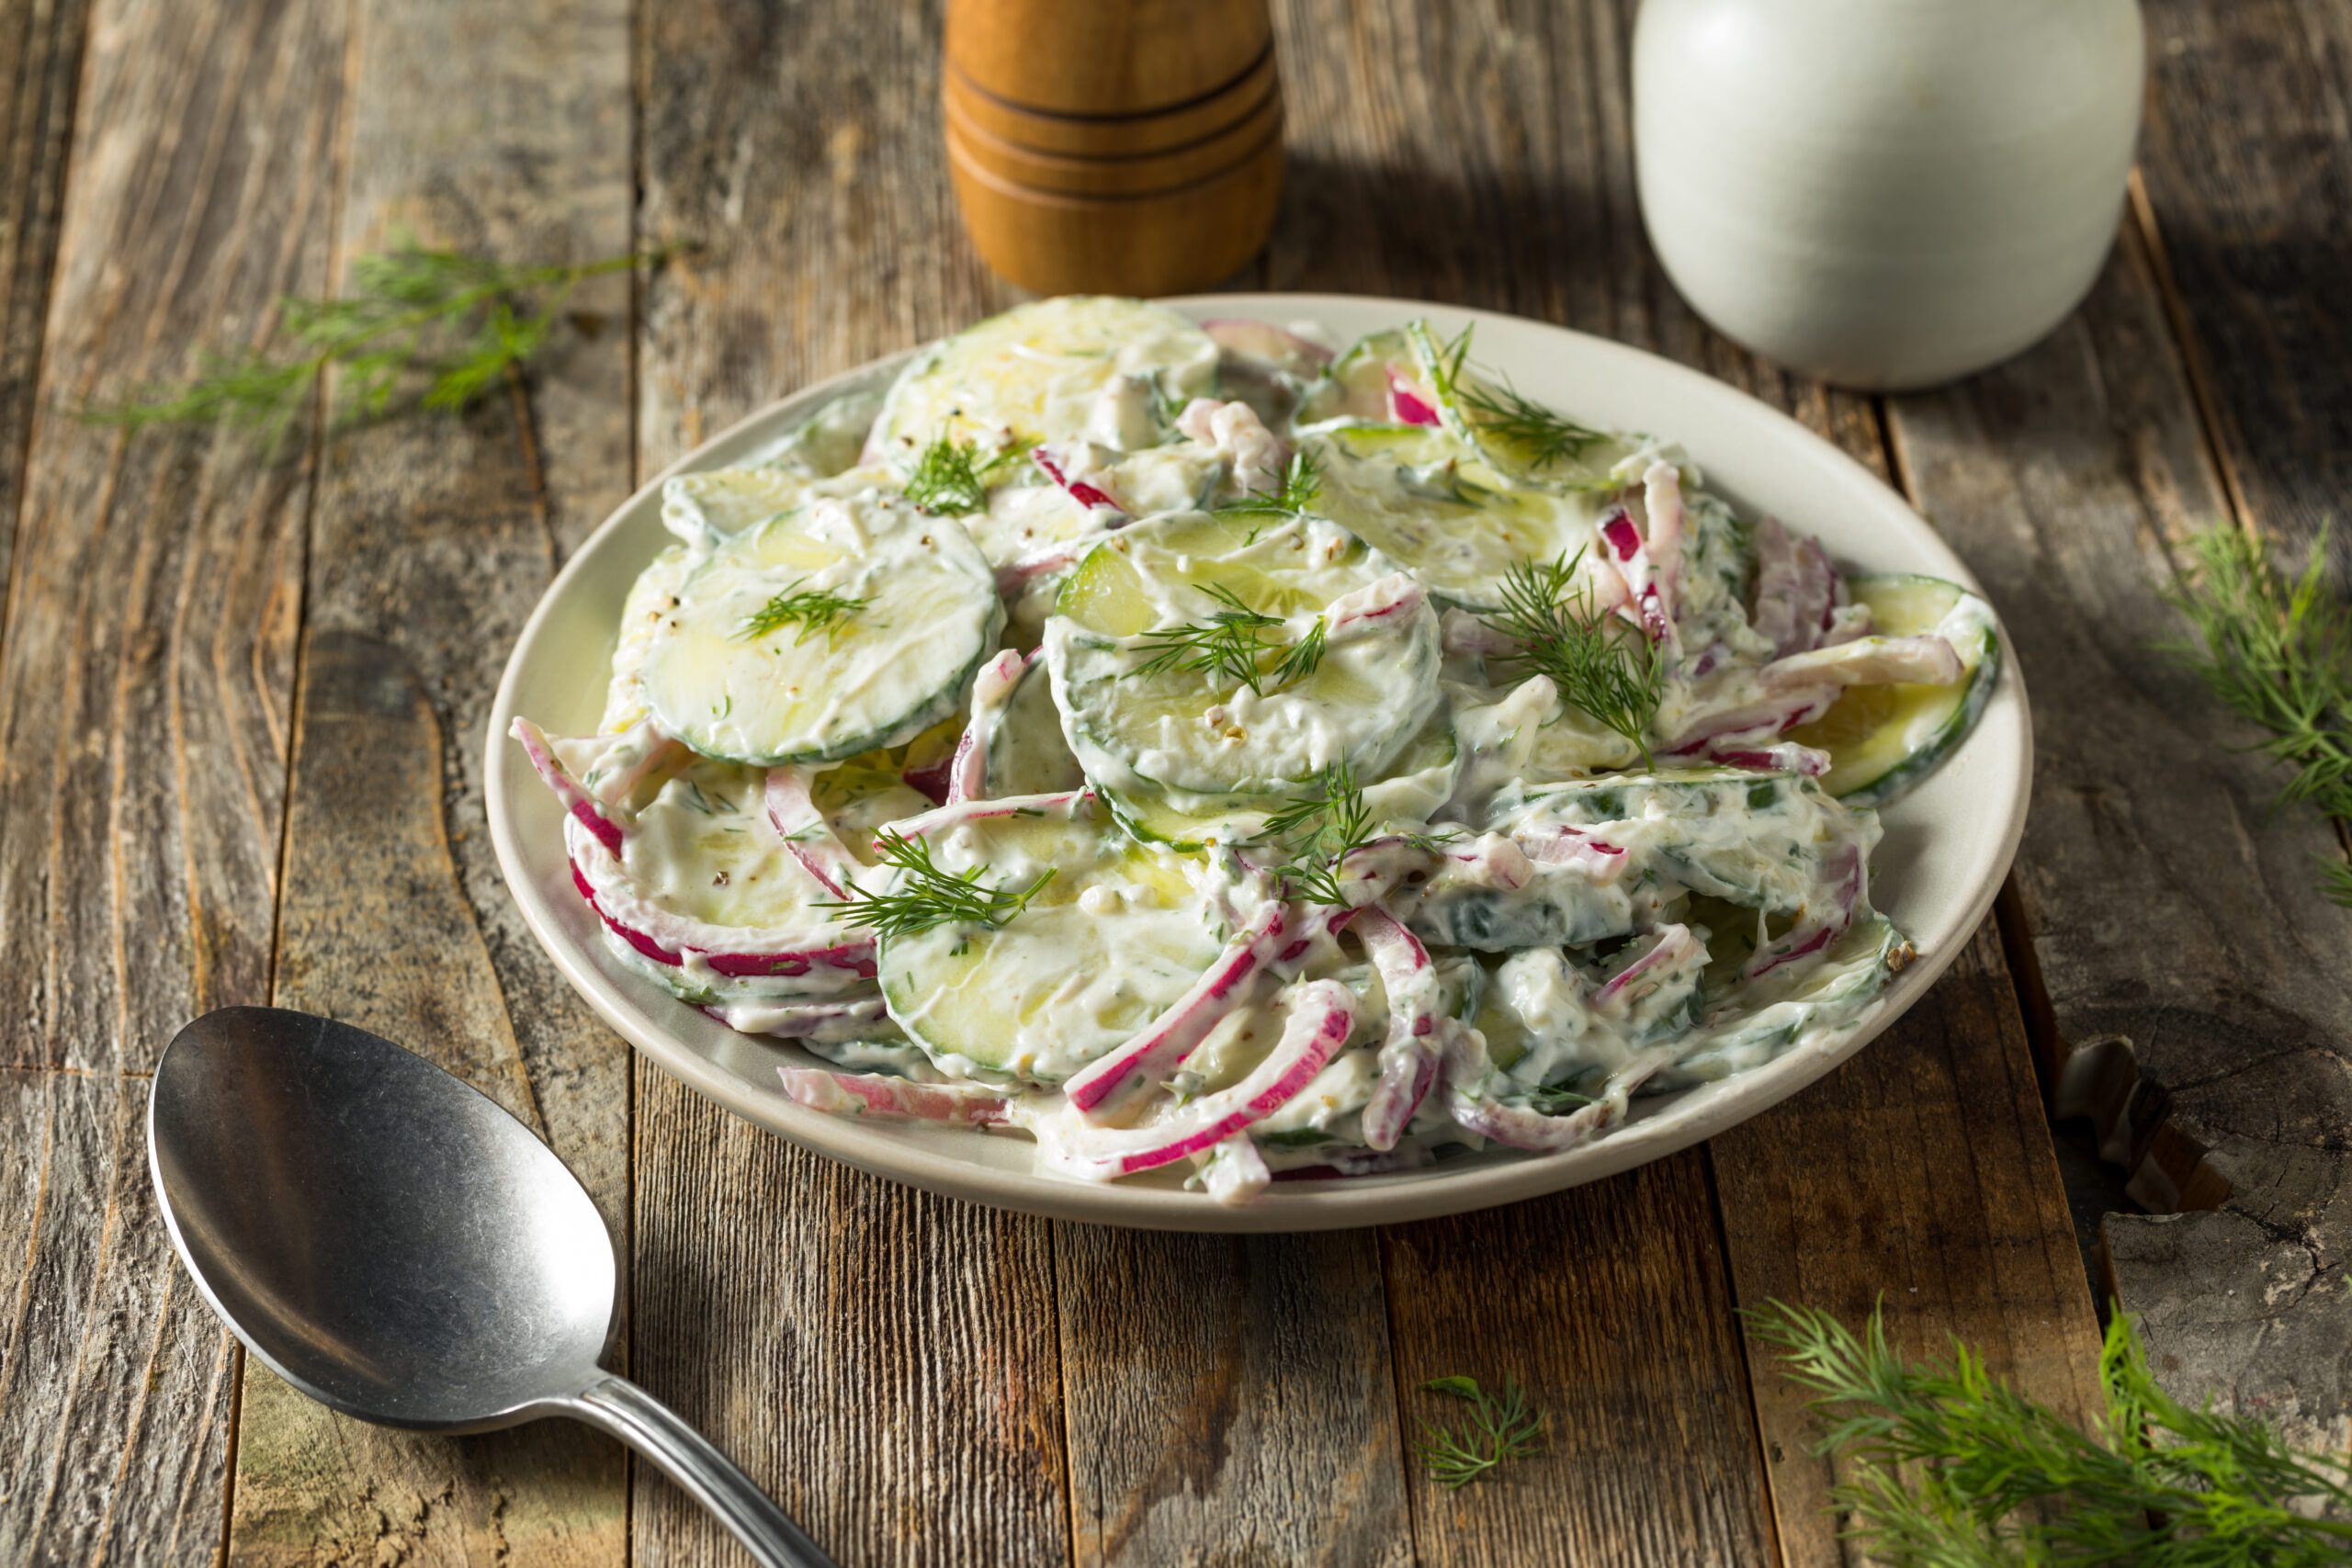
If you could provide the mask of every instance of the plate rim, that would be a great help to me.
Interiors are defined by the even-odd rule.
[[[2005,798],[1998,850],[1965,899],[1951,939],[1926,949],[1846,1028],[1720,1082],[1736,1085],[1693,1110],[1667,1107],[1575,1149],[1370,1177],[1283,1182],[1250,1204],[1224,1206],[1202,1193],[993,1168],[938,1154],[862,1122],[806,1109],[782,1094],[747,1095],[740,1080],[668,1030],[640,1027],[611,979],[594,967],[559,923],[526,863],[502,764],[528,651],[598,547],[673,478],[700,467],[705,455],[775,421],[785,409],[811,409],[842,393],[877,387],[940,339],[873,358],[768,401],[709,436],[641,483],[573,548],[532,610],[506,657],[483,733],[484,809],[502,877],[534,939],[575,991],[639,1053],[717,1105],[815,1154],[926,1191],[1010,1211],[1132,1228],[1253,1233],[1313,1231],[1410,1222],[1522,1201],[1596,1181],[1692,1146],[1772,1108],[1856,1055],[1920,1000],[1973,938],[2007,877],[2021,840],[2033,773],[2033,728],[2014,646],[1995,605],[2003,661],[1984,718],[2009,715],[2018,758]],[[1199,321],[1236,315],[1279,321],[1314,317],[1318,307],[1445,318],[1573,339],[1579,352],[1641,365],[1681,391],[1743,403],[1783,441],[1893,506],[1949,576],[1983,596],[1982,583],[1931,525],[1894,486],[1792,416],[1736,387],[1658,354],[1567,327],[1505,312],[1382,296],[1320,293],[1237,293],[1177,296],[1155,301]],[[647,980],[634,984],[684,1008]]]

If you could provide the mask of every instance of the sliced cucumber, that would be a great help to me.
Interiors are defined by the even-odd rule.
[[[1807,777],[1724,768],[1606,777],[1506,792],[1489,810],[1489,826],[1521,840],[1538,840],[1572,828],[1618,846],[1636,857],[1635,868],[1688,891],[1775,913],[1796,912],[1830,879],[1828,863],[1857,843],[1866,850],[1879,836],[1875,817],[1849,810]]]
[[[993,574],[963,529],[951,521],[924,515],[894,496],[869,491],[854,497],[818,501],[730,536],[679,586],[673,609],[657,629],[640,667],[647,702],[665,730],[704,755],[758,764],[834,760],[907,740],[959,708],[974,668],[993,647],[1004,617]],[[813,593],[830,593],[854,605],[822,626],[792,621],[762,632],[759,618],[786,601]]]
[[[902,465],[937,438],[971,442],[991,455],[1045,443],[1090,439],[1127,449],[1163,442],[1185,401],[1214,390],[1218,348],[1196,324],[1164,307],[1129,299],[1076,296],[1027,303],[954,335],[910,365],[890,390],[867,445],[867,456]]]
[[[1561,701],[1549,680],[1530,680],[1490,701],[1478,701],[1476,688],[1453,687],[1453,723],[1465,754],[1463,784],[1467,804],[1475,808],[1506,785],[1567,779],[1631,766],[1639,759],[1638,748],[1577,708]]]
[[[663,486],[662,517],[665,525],[690,547],[705,553],[745,529],[799,508],[819,497],[849,495],[874,486],[896,488],[898,479],[885,468],[854,469],[820,479],[782,466],[752,465],[707,470],[674,477]]]
[[[1148,786],[1113,789],[1096,786],[1120,826],[1140,840],[1186,852],[1259,842],[1264,836],[1267,820],[1283,802],[1262,795],[1183,796],[1180,807],[1164,791]],[[1459,771],[1460,750],[1442,710],[1402,749],[1384,777],[1359,782],[1368,811],[1376,824],[1424,822],[1453,793]]]
[[[1266,527],[1261,519],[1220,518],[1202,512],[1162,516],[1122,530],[1094,547],[1065,581],[1054,608],[1084,631],[1124,637],[1197,617],[1218,607],[1204,590],[1214,587],[1232,592],[1265,614],[1284,617],[1320,608],[1346,593],[1368,586],[1400,569],[1345,529],[1314,517]]]
[[[923,836],[936,868],[951,875],[974,874],[988,886],[1027,887],[1047,870],[1054,876],[1002,927],[954,924],[907,936],[884,936],[878,974],[890,1015],[944,1068],[967,1062],[1042,1084],[1058,1083],[1098,1055],[1130,1038],[1186,992],[1218,956],[1235,923],[1237,889],[1208,859],[1181,856],[1135,841],[1091,797],[1080,795],[979,803],[957,815],[935,815]]]
[[[833,917],[813,907],[831,896],[794,857],[764,813],[763,770],[699,759],[668,780],[636,817],[623,842],[622,865],[640,895],[690,918],[718,926],[752,928],[830,925]]]
[[[883,403],[883,394],[876,389],[845,394],[822,405],[813,415],[786,434],[773,450],[764,454],[764,460],[794,470],[812,479],[830,478],[855,467]]]
[[[1054,705],[1049,677],[1041,660],[1033,660],[1023,669],[1002,705],[986,716],[984,788],[988,798],[1075,790],[1084,784],[1084,774],[1063,736],[1059,713]]]
[[[673,546],[658,554],[639,575],[625,601],[612,660],[606,703],[599,728],[609,734],[626,730],[644,717],[647,712],[640,672],[644,660],[664,618],[673,607],[677,592],[695,564],[696,557],[685,546]]]
[[[1436,617],[1415,590],[1408,608],[1332,636],[1311,671],[1282,684],[1267,680],[1258,691],[1214,671],[1141,669],[1162,646],[1139,636],[1146,631],[1204,622],[1229,609],[1206,589],[1218,587],[1252,610],[1290,621],[1280,634],[1268,630],[1267,669],[1281,646],[1319,635],[1323,611],[1344,593],[1398,578],[1392,566],[1351,536],[1318,519],[1300,520],[1250,536],[1231,524],[1192,513],[1141,525],[1096,547],[1063,589],[1057,615],[1046,626],[1046,656],[1065,734],[1091,781],[1124,795],[1159,789],[1182,809],[1192,797],[1292,794],[1328,765],[1344,762],[1361,778],[1379,777],[1439,704]]]
[[[1404,331],[1412,356],[1408,372],[1429,393],[1445,427],[1511,484],[1566,491],[1611,491],[1627,482],[1618,466],[1645,445],[1615,434],[1585,425],[1519,393],[1510,384],[1482,375],[1454,344],[1441,344],[1424,321],[1415,321]]]
[[[1849,687],[1823,716],[1789,733],[1788,739],[1829,751],[1833,767],[1821,782],[1830,794],[1859,807],[1881,807],[1907,792],[1963,742],[1989,700],[1998,676],[2001,646],[1990,605],[1958,584],[1920,575],[1888,574],[1848,579],[1853,599],[1869,606],[1876,631],[1885,635],[1942,635],[1959,655],[1964,674],[1957,683],[1941,686],[1902,684]]]
[[[1363,337],[1342,353],[1302,395],[1293,423],[1301,427],[1342,419],[1378,423],[1392,419],[1389,373],[1393,369],[1410,375],[1413,364],[1411,349],[1402,330],[1391,330]]]

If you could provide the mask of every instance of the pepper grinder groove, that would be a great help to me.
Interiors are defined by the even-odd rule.
[[[1266,0],[948,0],[943,94],[948,162],[967,228],[985,261],[1012,283],[1042,294],[1092,292],[1149,296],[1204,288],[1232,276],[1263,246],[1277,210],[1283,180],[1282,100]]]

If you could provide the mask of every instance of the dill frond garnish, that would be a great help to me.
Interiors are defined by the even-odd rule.
[[[2352,1463],[2336,1455],[2297,1451],[2262,1419],[2184,1407],[2156,1385],[2128,1314],[2112,1313],[2098,1368],[2107,1407],[2089,1434],[1994,1377],[1983,1358],[1955,1339],[1950,1362],[1907,1362],[1891,1351],[1878,1308],[1859,1336],[1826,1313],[1770,1301],[1746,1314],[1752,1336],[1781,1352],[1783,1375],[1810,1393],[1826,1429],[1818,1451],[1842,1456],[1831,1504],[1851,1520],[1847,1532],[1871,1560],[1901,1564],[2341,1563],[2352,1556],[2352,1520],[2314,1516],[2319,1506],[2352,1510]]]
[[[1473,1378],[1455,1374],[1429,1381],[1422,1389],[1466,1402],[1471,1411],[1457,1427],[1421,1420],[1422,1436],[1413,1448],[1433,1481],[1452,1491],[1487,1476],[1503,1463],[1536,1456],[1544,1451],[1546,1417],[1530,1408],[1524,1390],[1507,1374],[1499,1394],[1487,1392]]]
[[[972,444],[942,437],[932,442],[921,454],[904,486],[907,500],[922,510],[943,515],[963,515],[985,510],[988,502],[987,469],[993,465],[977,462],[977,447]]]
[[[2323,569],[2328,532],[2323,527],[2301,573],[2290,579],[2275,565],[2256,538],[2226,524],[2190,538],[2191,570],[2166,592],[2168,599],[2190,622],[2197,637],[2161,645],[2164,650],[2199,676],[2223,704],[2269,734],[2251,747],[2292,771],[2278,795],[2279,804],[2305,804],[2344,827],[2352,826],[2352,606],[2330,593]],[[2352,908],[2352,865],[2336,856],[2318,861],[2321,889],[2333,901]]]
[[[788,626],[797,626],[793,644],[797,647],[812,637],[821,635],[831,640],[848,620],[865,609],[871,601],[865,598],[845,595],[828,590],[802,590],[799,585],[807,579],[797,579],[745,620],[736,636],[741,640],[754,640]]]
[[[1249,523],[1244,543],[1254,543],[1264,527],[1274,522],[1298,519],[1307,514],[1321,495],[1321,477],[1318,464],[1313,456],[1302,450],[1295,452],[1277,488],[1273,491],[1248,495],[1216,509],[1214,515],[1223,521]]]
[[[1482,436],[1490,436],[1510,448],[1512,456],[1532,470],[1578,459],[1588,447],[1609,440],[1607,433],[1587,427],[1518,392],[1506,376],[1498,385],[1464,377],[1475,323],[1437,349],[1432,357],[1431,374],[1437,397],[1458,409]]]
[[[885,829],[876,842],[879,860],[900,873],[889,887],[878,893],[852,884],[842,901],[820,901],[813,907],[845,909],[844,923],[872,928],[887,938],[909,937],[948,924],[970,924],[999,930],[1019,914],[1056,874],[1050,866],[1022,890],[982,885],[987,867],[976,866],[953,875],[935,867],[928,843]]]
[[[195,379],[176,388],[148,388],[123,403],[89,403],[76,412],[85,421],[136,429],[172,424],[225,424],[257,434],[266,455],[274,455],[293,420],[309,404],[315,384],[331,367],[341,372],[336,423],[387,416],[402,389],[423,378],[413,404],[422,411],[460,413],[545,344],[571,293],[587,279],[663,259],[671,252],[632,253],[579,264],[520,265],[404,243],[353,262],[348,293],[328,299],[287,299],[279,302],[284,347],[206,355]]]
[[[1279,689],[1308,676],[1318,667],[1326,650],[1326,625],[1319,615],[1302,637],[1284,645],[1277,636],[1287,625],[1283,619],[1256,611],[1228,588],[1213,583],[1203,590],[1222,606],[1203,620],[1144,632],[1137,637],[1152,653],[1134,672],[1149,675],[1171,671],[1207,674],[1214,682],[1229,682],[1261,695],[1269,683]]]
[[[1315,795],[1299,799],[1270,816],[1264,829],[1268,838],[1281,845],[1289,859],[1272,871],[1289,895],[1340,908],[1348,904],[1338,875],[1346,856],[1371,840],[1373,830],[1372,817],[1350,765],[1343,761],[1329,764],[1317,778]]]
[[[1645,630],[1619,615],[1598,613],[1589,586],[1576,581],[1583,550],[1571,557],[1564,555],[1549,562],[1515,562],[1504,577],[1501,607],[1478,618],[1490,628],[1518,641],[1519,650],[1503,660],[1552,679],[1562,698],[1637,748],[1645,766],[1654,766],[1647,738],[1664,694],[1664,661]]]

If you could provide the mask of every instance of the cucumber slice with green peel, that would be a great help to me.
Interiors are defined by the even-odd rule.
[[[1158,786],[1173,796],[1294,795],[1332,764],[1346,764],[1359,779],[1380,776],[1438,706],[1436,619],[1424,604],[1396,626],[1331,642],[1313,671],[1283,686],[1268,682],[1261,695],[1204,673],[1173,669],[1144,674],[1135,643],[1080,632],[1059,616],[1047,625],[1046,660],[1068,743],[1090,779],[1123,794]]]
[[[1110,637],[1131,637],[1158,626],[1186,623],[1221,608],[1206,590],[1216,588],[1233,593],[1263,614],[1286,617],[1315,610],[1396,572],[1400,569],[1346,529],[1314,516],[1266,526],[1262,519],[1195,513],[1170,513],[1121,530],[1094,546],[1065,580],[1054,608],[1084,630]]]
[[[1050,679],[1040,660],[1031,660],[1017,679],[1012,691],[1001,708],[987,716],[989,731],[985,739],[984,790],[988,798],[1076,790],[1085,784],[1084,774],[1062,734],[1060,716],[1053,701]]]
[[[1413,373],[1412,349],[1401,329],[1370,334],[1347,348],[1303,394],[1292,420],[1300,428],[1341,419],[1378,423],[1394,419],[1390,399],[1392,371],[1409,376]]]
[[[1606,777],[1506,791],[1489,809],[1489,827],[1530,845],[1566,831],[1624,849],[1642,869],[1689,892],[1775,913],[1794,912],[1836,875],[1833,862],[1858,847],[1865,852],[1880,835],[1876,818],[1830,798],[1816,781],[1796,774],[1713,768]]]
[[[1041,1084],[1059,1083],[1097,1056],[1131,1039],[1182,997],[1220,955],[1230,934],[1254,908],[1257,894],[1228,879],[1211,858],[1184,856],[1136,841],[1089,795],[1032,796],[947,808],[922,818],[920,831],[936,869],[953,877],[970,874],[985,886],[1026,888],[1048,870],[1054,875],[1002,926],[954,923],[909,935],[886,934],[879,944],[878,978],[891,1016],[908,1036],[950,1071],[965,1062]]]
[[[1185,852],[1197,852],[1222,846],[1245,846],[1263,840],[1267,820],[1286,803],[1262,795],[1185,796],[1173,800],[1166,791],[1147,787],[1115,790],[1095,785],[1098,793],[1121,826],[1138,840]],[[1460,765],[1460,750],[1442,711],[1405,745],[1385,777],[1358,783],[1374,822],[1422,822],[1453,794]]]
[[[1404,565],[1445,602],[1477,611],[1499,605],[1505,574],[1517,563],[1571,556],[1591,544],[1607,504],[1605,495],[1532,488],[1514,482],[1464,445],[1454,432],[1435,425],[1340,425],[1301,435],[1299,446],[1316,460],[1320,487],[1315,508]]]
[[[993,573],[967,536],[952,521],[926,516],[893,495],[868,491],[857,496],[820,500],[730,536],[685,578],[644,654],[640,673],[648,706],[664,731],[706,756],[762,765],[834,760],[903,742],[960,708],[973,670],[994,646],[1004,617]]]
[[[1329,764],[1345,762],[1360,779],[1379,777],[1439,705],[1436,618],[1418,587],[1354,536],[1317,517],[1259,528],[1202,513],[1179,513],[1135,526],[1097,547],[1065,584],[1046,634],[1045,654],[1065,736],[1090,781],[1129,799],[1159,793],[1181,810],[1222,811],[1222,797],[1295,794]],[[1256,628],[1259,687],[1215,669],[1145,668],[1171,645],[1147,633],[1210,625],[1239,605],[1287,624]],[[1307,671],[1277,678],[1275,665],[1294,649],[1318,640],[1322,650]]]
[[[854,469],[820,479],[783,466],[753,465],[718,468],[678,476],[664,483],[662,513],[665,525],[692,548],[707,552],[745,529],[797,509],[820,497],[851,495],[873,486],[896,489],[898,480],[888,470],[879,468]]]
[[[1790,732],[1786,739],[1828,751],[1833,765],[1821,782],[1828,793],[1856,807],[1883,807],[1908,791],[1962,745],[1984,710],[1997,682],[2002,649],[1991,606],[1958,583],[1909,573],[1847,578],[1849,595],[1871,609],[1875,631],[1885,635],[1942,635],[1961,658],[1963,676],[1954,685],[1867,685],[1849,687],[1823,716]]]
[[[1487,829],[1507,837],[1530,863],[1528,875],[1498,878],[1483,862],[1449,857],[1425,886],[1407,923],[1427,942],[1491,952],[1521,947],[1584,946],[1657,928],[1686,898],[1695,894],[1771,914],[1794,914],[1850,876],[1880,834],[1874,815],[1849,810],[1800,775],[1709,769],[1602,778],[1507,791],[1489,807]]]
[[[1584,424],[1480,372],[1469,363],[1461,340],[1441,343],[1424,321],[1416,321],[1403,331],[1411,355],[1408,372],[1429,398],[1443,426],[1510,484],[1570,492],[1618,490],[1628,481],[1618,467],[1645,447],[1645,442]]]
[[[854,392],[831,400],[785,434],[774,448],[763,454],[763,460],[815,479],[831,478],[855,467],[883,403],[884,394],[876,389]]]
[[[891,389],[866,445],[866,457],[905,465],[935,439],[969,442],[989,455],[1043,444],[1091,438],[1127,450],[1166,441],[1176,415],[1192,398],[1214,392],[1219,349],[1198,325],[1165,307],[1128,299],[1076,295],[1027,303],[953,335],[910,364]]]
[[[647,711],[640,673],[644,660],[683,583],[696,563],[696,557],[682,544],[662,550],[640,573],[625,600],[613,657],[606,702],[599,729],[614,734],[629,728],[646,716]]]

